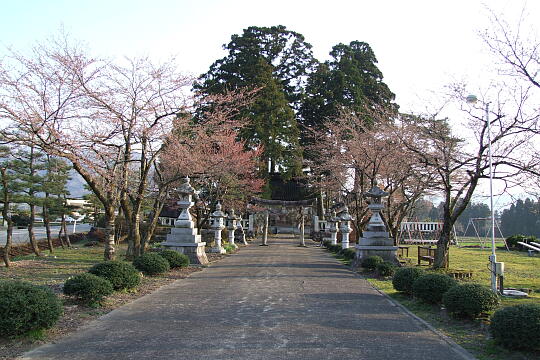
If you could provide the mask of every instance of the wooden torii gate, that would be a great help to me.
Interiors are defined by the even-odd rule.
[[[266,208],[265,211],[265,219],[263,237],[261,246],[268,246],[267,240],[268,236],[269,214],[270,212],[269,207],[274,206],[278,206],[288,208],[301,208],[300,237],[300,246],[305,246],[304,227],[304,208],[309,206],[313,206],[317,199],[300,200],[296,201],[276,200],[272,200],[253,197],[249,202],[252,204],[261,205]]]

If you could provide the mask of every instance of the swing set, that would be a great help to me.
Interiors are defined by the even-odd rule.
[[[482,251],[485,247],[489,247],[491,242],[490,238],[491,232],[491,226],[487,227],[485,226],[486,222],[491,223],[491,217],[485,218],[470,218],[463,234],[463,239],[467,233],[469,228],[473,229],[476,239],[480,244]],[[498,231],[500,238],[495,237],[495,243],[503,243],[507,250],[509,250],[505,237],[503,235],[498,222],[495,220],[495,234],[496,236]],[[486,229],[482,237],[481,231],[482,227]]]

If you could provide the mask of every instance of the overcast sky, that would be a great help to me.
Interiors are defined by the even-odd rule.
[[[357,40],[369,43],[373,48],[387,84],[397,96],[396,100],[402,110],[415,113],[422,113],[443,86],[454,80],[467,80],[471,85],[471,89],[482,89],[488,86],[493,76],[491,58],[477,33],[489,27],[489,8],[512,20],[518,17],[525,3],[530,19],[540,19],[540,1],[506,0],[479,1],[475,0],[437,1],[433,0],[321,1],[274,0],[270,1],[242,0],[175,0],[89,0],[0,0],[0,55],[8,45],[23,51],[36,42],[56,33],[63,26],[73,38],[86,42],[90,50],[102,56],[145,55],[161,59],[175,55],[182,70],[187,73],[198,75],[206,71],[211,63],[225,55],[221,45],[229,42],[231,35],[240,33],[249,26],[285,25],[289,29],[301,33],[312,46],[317,59],[326,60],[333,45]]]

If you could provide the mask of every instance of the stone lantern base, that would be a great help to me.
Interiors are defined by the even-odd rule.
[[[359,243],[355,247],[356,251],[355,266],[359,266],[366,257],[373,256],[380,256],[383,260],[399,265],[397,254],[398,247],[393,245],[393,239],[388,238],[388,232],[384,231],[364,231],[363,237],[359,239]]]
[[[206,242],[201,242],[201,235],[197,235],[197,230],[193,228],[172,228],[171,233],[167,235],[167,240],[161,244],[165,248],[173,250],[188,256],[191,264],[198,264],[205,265],[209,263],[209,262],[206,256],[205,249]]]
[[[208,259],[205,252],[205,242],[200,242],[198,243],[162,243],[162,247],[163,246],[167,248],[178,252],[188,256],[190,260],[190,264],[196,264],[205,265],[209,263]]]

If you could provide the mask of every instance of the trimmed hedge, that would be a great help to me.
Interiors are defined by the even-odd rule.
[[[113,285],[106,279],[90,273],[83,273],[66,280],[63,291],[65,295],[72,296],[77,298],[89,304],[95,304],[101,302],[103,298],[113,293],[114,292]]]
[[[398,291],[403,292],[408,294],[412,294],[413,288],[413,284],[415,280],[424,274],[424,272],[422,269],[415,267],[405,267],[397,270],[394,275],[392,279],[392,283],[394,288]]]
[[[170,266],[167,260],[161,256],[156,253],[146,253],[136,258],[133,262],[133,265],[139,270],[146,274],[151,275],[155,275],[164,273],[170,270]]]
[[[412,289],[414,296],[428,303],[440,303],[445,292],[457,284],[456,280],[445,274],[427,274],[421,276],[414,281]]]
[[[443,303],[449,313],[456,317],[469,318],[473,319],[477,317],[482,313],[494,310],[500,303],[499,298],[495,293],[488,288],[479,284],[471,283],[457,285],[449,289],[443,296]]]
[[[490,328],[490,332],[496,343],[500,344],[505,347],[510,349],[533,350],[540,350],[540,304],[521,304],[516,306],[506,307],[495,312],[491,319]]]
[[[96,264],[91,268],[89,269],[89,273],[96,275],[110,281],[114,289],[117,290],[130,289],[135,287],[140,284],[141,278],[138,270],[130,263],[114,260],[116,261],[107,261]]]
[[[374,271],[379,264],[383,263],[383,259],[379,256],[374,255],[376,256],[369,256],[363,259],[361,263],[361,266],[371,271]]]
[[[20,281],[0,281],[0,323],[0,336],[11,336],[23,334],[29,331],[50,328],[57,322],[63,312],[62,304],[55,294],[47,288]]]
[[[390,262],[385,261],[381,263],[377,264],[376,269],[377,273],[381,276],[385,277],[394,275],[395,272],[397,268],[397,266]]]
[[[189,266],[190,261],[188,256],[186,255],[173,250],[167,249],[168,250],[163,250],[157,253],[159,254],[159,255],[167,260],[170,266],[170,268],[174,268],[185,267]]]
[[[517,243],[520,242],[528,243],[532,242],[536,242],[539,240],[534,236],[527,236],[519,234],[509,236],[506,240],[508,247],[517,248],[515,247],[520,247],[522,246]]]

